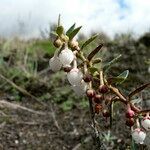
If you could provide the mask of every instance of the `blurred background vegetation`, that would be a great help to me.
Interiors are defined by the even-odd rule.
[[[49,70],[49,60],[52,56],[56,48],[52,45],[53,38],[49,32],[54,29],[55,25],[50,28],[50,31],[45,32],[41,32],[42,38],[38,39],[22,40],[17,37],[10,39],[0,38],[0,74],[6,78],[13,82],[20,87],[37,97],[42,101],[46,101],[50,100],[50,99],[59,104],[62,109],[67,110],[71,109],[75,105],[78,100],[70,88],[69,84],[67,84],[67,81],[63,72],[55,74]],[[124,86],[127,91],[132,89],[138,86],[143,83],[148,82],[150,73],[150,33],[146,33],[137,39],[133,38],[131,33],[127,33],[129,34],[116,35],[112,41],[105,33],[99,33],[98,39],[85,49],[85,53],[87,53],[99,44],[104,43],[105,45],[102,51],[99,56],[103,58],[105,63],[109,61],[119,54],[123,54],[120,60],[111,70],[110,75],[115,76],[127,69],[131,72],[128,79],[123,86]],[[0,88],[1,94],[5,96],[11,100],[21,101],[24,95],[5,80],[1,78],[0,83]],[[78,37],[80,44],[84,42],[88,37],[81,33]],[[84,104],[84,100],[79,102],[81,106],[86,107],[88,104]],[[94,31],[90,34],[93,35]]]

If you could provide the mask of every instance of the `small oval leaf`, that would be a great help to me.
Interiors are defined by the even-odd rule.
[[[118,55],[118,56],[109,62],[105,65],[104,65],[103,69],[105,72],[109,70],[112,66],[112,65],[116,63],[121,56],[122,55]]]
[[[101,63],[102,61],[102,59],[100,58],[97,58],[93,59],[92,63],[95,64]]]
[[[75,23],[67,30],[66,35],[69,36],[71,32],[75,29]]]
[[[61,15],[59,13],[58,20],[58,26],[60,26],[61,19]]]
[[[80,30],[82,27],[81,25],[80,27],[79,27],[75,29],[68,35],[70,41],[71,40],[72,40]]]
[[[103,45],[104,44],[101,44],[93,50],[88,56],[87,58],[90,62],[94,56],[100,51]]]
[[[58,36],[58,34],[54,31],[53,31],[49,34],[55,35],[53,36]]]
[[[84,48],[92,42],[98,37],[98,34],[97,34],[93,36],[83,43],[82,47],[80,48],[83,49]]]
[[[89,69],[89,73],[90,72],[93,74],[98,71],[98,68],[94,67],[90,67]]]
[[[141,102],[142,100],[142,98],[140,97],[138,98],[130,100],[132,101],[132,104],[137,104]]]
[[[114,84],[112,83],[118,84],[122,84],[127,78],[129,74],[129,70],[127,70],[123,72],[119,75],[120,76],[108,78],[107,80],[109,84]]]
[[[126,80],[129,74],[129,70],[127,70],[125,71],[118,76],[117,77],[119,80],[120,78],[120,81],[116,83],[122,84],[120,83],[122,83]]]
[[[59,36],[63,34],[64,30],[63,26],[58,26],[56,30],[56,32]]]
[[[131,99],[131,97],[134,96],[134,95],[139,93],[143,90],[148,87],[150,87],[150,83],[146,83],[148,84],[145,84],[141,86],[133,91],[128,95],[129,99],[130,101]]]

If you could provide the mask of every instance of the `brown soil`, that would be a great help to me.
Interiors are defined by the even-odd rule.
[[[1,107],[0,113],[1,117],[0,122],[0,150],[96,150],[95,145],[92,138],[92,129],[90,125],[90,118],[88,110],[82,109],[81,110],[79,106],[74,108],[70,111],[66,112],[61,111],[55,104],[45,103],[47,105],[47,109],[33,102],[29,99],[18,103],[14,102],[10,102],[3,100],[0,101],[0,109]],[[127,134],[123,135],[121,131],[122,126],[119,125],[117,126],[114,125],[114,132],[120,136],[104,143],[105,148],[100,148],[109,150],[114,149],[126,149],[130,144],[130,136],[127,128]],[[7,102],[4,106],[2,102]],[[15,107],[11,106],[10,104],[14,104]],[[28,108],[27,111],[23,108]],[[126,139],[123,137],[126,136]]]

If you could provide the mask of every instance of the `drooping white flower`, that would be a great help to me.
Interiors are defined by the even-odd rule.
[[[136,128],[132,133],[132,137],[135,142],[135,143],[142,144],[143,144],[144,141],[146,137],[146,133],[141,130],[140,128]]]
[[[149,131],[150,129],[150,117],[144,117],[141,122],[142,126],[147,130]]]
[[[59,71],[61,69],[62,65],[62,63],[60,61],[59,56],[58,58],[55,54],[49,61],[49,65],[51,70],[54,72]]]
[[[77,86],[81,83],[83,76],[82,72],[78,69],[77,68],[73,68],[68,74],[67,72],[67,78],[70,83],[70,84],[74,86],[75,84]]]
[[[83,81],[82,80],[80,84],[76,86],[77,85],[72,86],[73,91],[74,89],[75,94],[79,95],[77,96],[82,96],[86,93],[87,87],[87,83],[86,83]]]
[[[59,53],[59,58],[64,67],[69,66],[70,66],[71,63],[74,59],[74,55],[72,51],[67,48],[63,50],[62,50],[60,54]]]
[[[56,49],[56,50],[53,57],[49,60],[49,64],[50,68],[53,72],[59,71],[61,69],[62,65],[62,62],[61,64],[60,60],[58,56],[58,53],[59,49]]]

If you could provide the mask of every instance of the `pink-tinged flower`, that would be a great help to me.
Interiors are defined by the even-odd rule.
[[[59,58],[64,67],[69,66],[70,66],[71,63],[74,59],[74,55],[72,51],[67,48],[63,50],[62,50],[60,54],[59,53]]]
[[[94,97],[96,93],[95,90],[91,89],[88,89],[86,92],[87,97],[92,98]]]
[[[142,126],[147,130],[149,131],[150,129],[150,117],[144,117],[141,122]]]
[[[133,110],[129,109],[128,109],[126,113],[126,117],[129,118],[135,117],[134,116],[135,114]]]
[[[77,85],[72,86],[72,88],[77,95],[79,96],[83,96],[86,92],[87,88],[87,85],[83,80],[79,85],[75,86]]]
[[[108,87],[105,85],[100,85],[99,88],[99,92],[104,94],[108,92]]]
[[[146,133],[141,130],[140,128],[136,128],[132,133],[132,137],[135,142],[135,143],[142,144],[143,144],[144,141],[146,137]]]
[[[83,76],[82,72],[78,69],[77,68],[73,68],[67,75],[68,81],[69,81],[71,85],[76,85],[77,86],[81,83]]]
[[[49,60],[49,64],[50,68],[53,72],[59,71],[61,69],[62,65],[62,63],[61,63],[59,58],[55,55]]]
[[[134,120],[133,118],[127,118],[126,121],[126,125],[130,127],[132,127],[133,126],[135,121]]]

